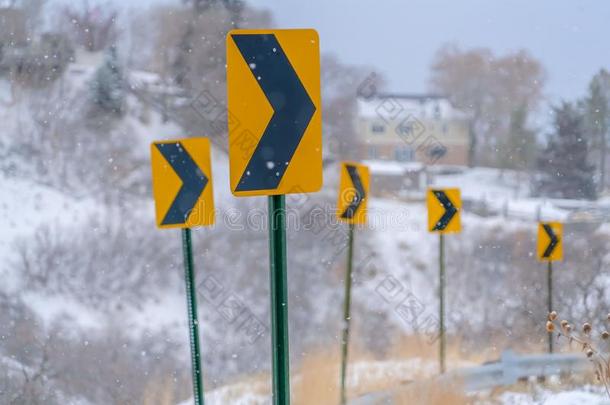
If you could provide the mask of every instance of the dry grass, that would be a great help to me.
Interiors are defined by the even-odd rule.
[[[348,372],[348,398],[354,398],[367,393],[386,391],[392,393],[395,404],[438,405],[444,404],[463,405],[475,403],[476,399],[467,395],[459,382],[444,381],[440,382],[435,378],[438,374],[438,341],[430,342],[423,336],[404,336],[395,342],[383,356],[375,356],[361,347],[356,340],[350,348]],[[333,350],[310,350],[302,358],[299,367],[292,368],[292,402],[296,405],[335,405],[339,403],[340,357],[338,347]],[[449,370],[499,359],[501,353],[499,348],[506,347],[507,343],[504,336],[491,336],[485,346],[477,346],[467,345],[459,338],[452,336],[447,339],[447,364]],[[232,399],[240,396],[245,390],[263,395],[270,394],[270,374],[263,373],[258,375],[239,379],[231,389],[227,389],[223,398],[230,403]],[[523,382],[510,388],[492,390],[486,399],[493,399],[506,390],[529,392],[534,383]],[[591,375],[575,380],[562,380],[560,385],[563,390],[568,385],[580,386],[586,382],[591,383],[593,379]],[[540,351],[545,348],[545,340],[540,338]],[[546,381],[547,388],[553,388],[553,383]],[[530,351],[536,351],[536,348],[524,346]],[[158,404],[154,400],[151,405]]]
[[[383,357],[376,357],[357,345],[350,347],[348,377],[352,376],[352,384],[348,385],[348,397],[352,398],[368,393],[399,388],[408,385],[410,389],[400,393],[401,397],[428,398],[432,402],[409,402],[419,404],[454,403],[459,405],[466,402],[455,402],[460,398],[466,398],[459,387],[450,389],[446,387],[441,391],[434,391],[426,381],[438,373],[438,342],[431,344],[424,337],[406,336],[397,341]],[[311,351],[304,357],[300,368],[295,371],[293,382],[293,401],[296,405],[315,404],[337,404],[339,399],[340,357],[338,351]],[[447,347],[449,360],[457,366],[465,361],[461,343],[456,340]],[[358,375],[357,382],[353,380],[355,371]],[[476,355],[469,359],[474,362]]]
[[[405,335],[394,341],[392,348],[388,352],[387,357],[391,359],[399,359],[420,358],[430,360],[436,360],[438,357],[438,342],[431,343],[424,337],[417,335]]]
[[[367,351],[356,341],[350,346],[348,373],[348,397],[353,398],[368,393],[383,391],[393,391],[396,403],[427,405],[453,404],[460,405],[473,403],[473,399],[465,394],[459,382],[439,384],[434,378],[438,375],[438,341],[431,342],[424,336],[411,335],[400,337],[383,356],[376,356]],[[333,350],[309,350],[302,359],[299,367],[292,370],[292,402],[296,405],[335,405],[339,402],[340,356],[338,346]],[[502,335],[493,337],[485,347],[474,347],[466,345],[459,337],[449,336],[447,342],[447,365],[449,370],[499,359],[501,353],[498,347],[505,347]],[[240,380],[239,389],[247,386],[262,394],[270,390],[268,373]]]
[[[309,352],[303,359],[300,368],[294,372],[292,383],[293,398],[292,402],[297,405],[322,404],[336,405],[339,401],[340,395],[340,366],[341,358],[338,350],[315,350]],[[348,370],[348,397],[354,397],[368,392],[372,392],[390,388],[398,383],[397,379],[388,378],[387,374],[374,373],[370,375],[361,375],[355,387],[349,385],[350,379],[353,381],[354,368],[363,363],[375,365],[378,360],[372,354],[361,349],[357,344],[350,348]]]
[[[173,405],[176,403],[179,396],[176,391],[179,385],[185,386],[191,381],[183,381],[184,384],[176,384],[172,377],[159,377],[157,378],[153,378],[147,381],[141,402],[144,405]]]
[[[430,342],[427,338],[417,335],[402,336],[394,343],[387,356],[389,359],[400,360],[405,360],[419,358],[437,366],[433,369],[433,374],[438,373],[439,355],[439,341]],[[481,364],[486,361],[497,360],[501,354],[497,349],[498,345],[491,345],[487,347],[479,347],[475,350],[471,349],[464,344],[462,338],[451,336],[447,338],[446,355],[446,361],[447,369],[459,368],[472,364]],[[432,374],[423,369],[421,374],[414,377],[428,377]]]
[[[439,384],[438,381],[427,381],[423,382],[416,382],[409,386],[401,389],[395,393],[393,398],[396,404],[438,405],[464,405],[473,403],[473,400],[466,395],[459,384]]]
[[[439,370],[439,341],[432,342],[427,338],[418,335],[402,336],[396,341],[388,354],[389,358],[397,360],[421,359],[422,367],[413,371],[410,377],[412,383],[406,384],[406,381],[401,381],[402,385],[395,392],[393,398],[396,404],[441,405],[449,404],[456,405],[468,404],[472,402],[464,392],[459,383],[447,384],[440,384],[436,381],[429,380],[437,375]],[[482,351],[474,353],[465,348],[460,338],[450,337],[447,341],[446,351],[447,355],[447,369],[462,367],[466,363],[477,363],[495,354]]]
[[[329,405],[336,405],[339,400],[340,357],[337,352],[320,351],[313,354],[309,354],[304,358],[297,377],[293,379],[293,395],[292,402],[296,405],[306,405],[310,404]]]

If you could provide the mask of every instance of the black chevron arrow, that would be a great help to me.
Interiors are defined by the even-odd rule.
[[[435,231],[440,230],[444,230],[455,215],[458,211],[457,209],[448,197],[444,191],[438,190],[432,190],[433,193],[437,199],[441,204],[445,210],[444,214],[440,218],[435,225],[432,230]]]
[[[552,228],[549,224],[542,224],[543,228],[549,237],[550,241],[548,245],[542,255],[543,258],[549,258],[558,244],[559,242],[559,238],[555,233]]]
[[[232,37],[243,58],[250,67],[251,71],[272,107],[274,112],[237,186],[235,191],[267,190],[277,188],[299,144],[316,108],[274,34],[236,34]]]
[[[366,193],[357,170],[357,167],[352,165],[346,165],[346,168],[351,181],[355,188],[355,195],[350,203],[344,211],[341,216],[342,218],[349,219],[353,218],[356,212],[360,206],[362,202],[366,197]]]
[[[197,165],[180,142],[174,143],[164,143],[156,144],[157,148],[182,181],[182,185],[163,220],[162,225],[184,224],[188,216],[192,210],[208,182],[208,178]]]

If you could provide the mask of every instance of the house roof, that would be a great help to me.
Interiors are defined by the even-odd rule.
[[[392,98],[408,100],[415,100],[420,101],[433,100],[448,99],[448,97],[444,95],[437,93],[403,93],[379,92],[375,97],[380,99],[387,98]]]
[[[433,93],[425,94],[389,93],[377,93],[370,97],[361,97],[357,99],[359,117],[369,119],[383,118],[386,122],[388,117],[396,117],[400,115],[413,115],[418,118],[453,119],[465,118],[466,116],[462,111],[454,107],[446,96]]]

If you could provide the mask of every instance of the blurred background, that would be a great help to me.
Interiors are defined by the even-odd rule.
[[[505,350],[531,354],[546,351],[546,266],[535,259],[537,220],[564,222],[564,261],[555,265],[555,307],[562,317],[575,321],[604,319],[609,310],[608,248],[610,244],[610,167],[608,145],[610,113],[610,59],[606,38],[610,4],[599,2],[505,1],[296,1],[262,0],[120,1],[0,0],[0,369],[0,404],[188,404],[192,395],[180,232],[155,229],[148,145],[154,140],[206,135],[212,142],[216,226],[193,231],[205,386],[209,404],[268,404],[270,363],[268,255],[265,198],[232,198],[228,182],[227,129],[225,43],[227,31],[237,28],[315,28],[319,31],[322,55],[324,187],[319,193],[288,196],[288,259],[293,402],[299,404],[337,404],[338,365],[348,227],[334,221],[340,160],[363,161],[372,171],[368,226],[356,231],[349,396],[405,385],[409,381],[426,381],[437,373],[438,239],[426,230],[425,192],[428,186],[460,187],[463,201],[462,233],[446,237],[449,370],[497,360]],[[402,403],[544,403],[564,393],[584,403],[603,403],[602,387],[589,376],[552,385],[536,384],[475,393],[460,389],[441,393],[425,384]]]

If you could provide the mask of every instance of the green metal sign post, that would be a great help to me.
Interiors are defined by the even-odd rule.
[[[446,369],[445,358],[446,354],[445,325],[445,286],[446,280],[445,271],[444,248],[444,234],[440,232],[439,237],[439,302],[440,300],[439,309],[439,342],[440,346],[439,350],[440,366],[440,374],[444,373]]]
[[[352,269],[353,257],[354,224],[350,223],[349,225],[348,244],[347,269],[346,273],[345,284],[344,313],[344,320],[342,338],[341,344],[342,348],[341,367],[341,405],[346,405],[346,377],[347,367],[348,347],[349,339],[351,314],[350,316],[351,304]]]
[[[191,356],[194,401],[195,405],[204,405],[204,400],[201,363],[197,307],[195,284],[194,266],[192,250],[191,232],[190,228],[182,228],[182,239],[184,259],[186,292],[187,300],[187,311],[188,315]]]
[[[547,310],[549,315],[554,310],[553,305],[553,269],[552,262],[556,260],[563,260],[563,224],[558,222],[538,222],[537,257],[539,260],[547,262]],[[548,352],[553,354],[554,348],[553,332],[548,332]]]
[[[547,292],[548,296],[547,297],[548,313],[550,314],[553,310],[553,301],[552,296],[553,292],[552,273],[552,261],[549,260],[547,270]],[[553,353],[554,349],[554,343],[553,334],[551,331],[548,335],[548,347],[549,353]]]
[[[445,290],[446,284],[445,261],[445,246],[444,233],[453,233],[461,231],[461,222],[460,218],[461,204],[461,196],[459,188],[447,188],[443,189],[428,189],[426,200],[428,209],[428,229],[432,232],[439,232],[439,288],[438,292],[439,298],[439,353],[440,373],[443,374],[446,369],[446,338],[445,315]]]
[[[273,195],[268,197],[268,204],[270,248],[270,281],[271,303],[272,358],[273,378],[273,405],[290,405],[289,347],[288,316],[287,262],[286,243],[285,195]]]

